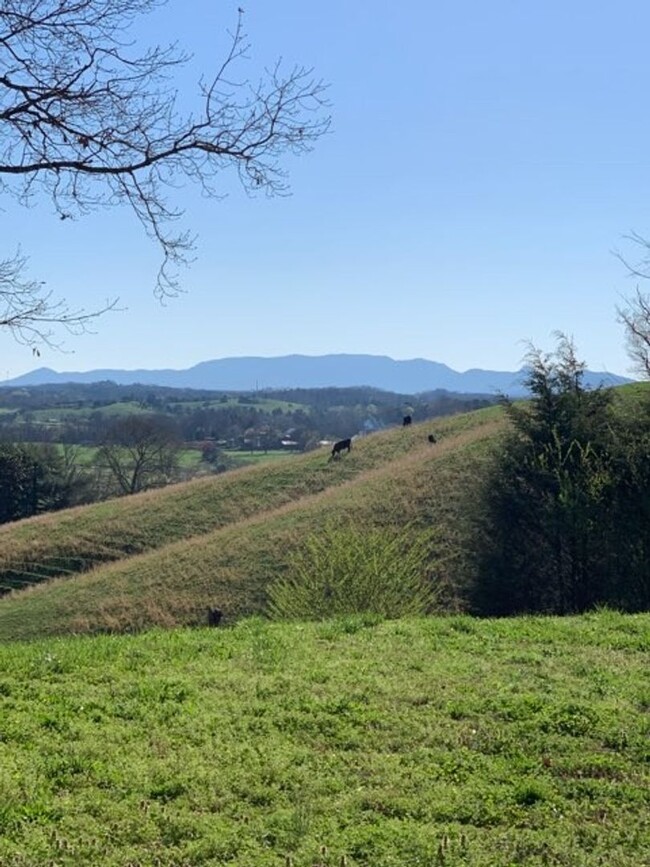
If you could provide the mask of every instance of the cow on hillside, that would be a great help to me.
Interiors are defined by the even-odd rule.
[[[412,417],[411,415],[407,415],[403,417],[403,426],[407,426],[411,425],[412,421]]]
[[[332,449],[331,458],[333,458],[340,455],[343,450],[345,450],[349,453],[351,449],[351,438],[347,438],[342,440],[335,443]]]

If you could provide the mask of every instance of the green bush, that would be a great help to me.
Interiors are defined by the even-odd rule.
[[[358,528],[352,525],[340,526],[331,524],[321,532],[307,537],[303,545],[289,558],[288,573],[269,587],[269,615],[275,619],[321,619],[370,612],[389,618],[423,614],[433,610],[436,596],[428,574],[428,563],[432,550],[432,536],[409,528],[394,533],[383,529]]]

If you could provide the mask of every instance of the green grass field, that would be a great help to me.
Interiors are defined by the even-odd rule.
[[[28,414],[32,422],[47,424],[61,423],[67,418],[79,420],[87,418],[96,413],[112,417],[137,414],[149,414],[159,412],[156,407],[144,405],[138,401],[119,401],[114,403],[95,406],[90,404],[82,406],[63,406],[29,410]],[[299,409],[309,412],[309,407],[298,403],[266,398],[239,399],[238,397],[229,397],[226,402],[219,399],[188,401],[180,401],[171,399],[163,403],[173,411],[189,412],[198,408],[213,409],[221,409],[231,407],[257,408],[269,413],[278,408],[284,412],[292,412]],[[1,407],[0,413],[16,412],[12,407]]]
[[[314,624],[267,624],[257,619],[242,621],[234,629],[155,631],[143,635],[64,639],[0,645],[0,863],[5,867],[80,865],[176,867],[180,865],[403,867],[549,867],[644,867],[650,853],[650,616],[602,612],[576,618],[528,618],[494,621],[454,617],[379,622],[361,617]]]
[[[87,468],[92,467],[100,447],[75,445],[73,446],[76,463],[83,468]],[[198,465],[201,461],[202,455],[200,450],[188,448],[180,450],[179,455],[179,468],[187,470],[196,469]]]
[[[462,600],[454,576],[462,573],[464,508],[506,423],[497,407],[371,435],[354,443],[351,453],[331,462],[327,450],[277,457],[233,472],[0,526],[0,586],[19,588],[0,598],[0,867],[196,867],[462,867],[650,867],[650,614],[626,615],[604,610],[577,617],[525,617],[490,621],[455,615],[385,620],[370,613],[312,623],[270,623],[264,619],[271,582],[286,575],[292,552],[333,526],[382,537],[397,532],[410,541],[428,531],[427,579],[446,611]],[[208,605],[225,612],[220,629],[203,628]],[[633,411],[634,389],[621,393],[621,411]]]
[[[231,460],[237,464],[243,466],[286,457],[288,453],[286,450],[251,451],[233,450],[224,450],[224,454]],[[194,448],[181,448],[178,455],[178,464],[181,470],[196,470],[202,459],[202,453],[200,449]],[[75,461],[81,468],[91,468],[100,449],[96,446],[73,445]],[[62,452],[64,447],[59,442],[53,444]],[[34,445],[52,445],[49,443],[41,442]]]

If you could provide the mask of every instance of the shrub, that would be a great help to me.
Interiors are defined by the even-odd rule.
[[[269,614],[276,619],[324,619],[337,616],[371,612],[388,618],[427,613],[434,607],[435,594],[428,575],[428,563],[432,550],[432,536],[406,527],[399,532],[330,524],[321,532],[310,535],[290,558],[287,574],[273,583],[269,590]]]

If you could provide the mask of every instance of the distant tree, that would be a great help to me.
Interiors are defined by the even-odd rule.
[[[221,450],[214,441],[209,441],[204,443],[201,450],[202,454],[201,460],[211,464],[216,463],[220,458],[221,454]]]
[[[131,415],[119,419],[109,428],[104,442],[98,451],[95,461],[98,468],[105,471],[116,486],[119,493],[132,494],[148,488],[166,484],[174,479],[178,465],[179,440],[173,427],[163,418],[146,415]]]
[[[22,519],[47,511],[62,508],[70,504],[72,485],[65,473],[61,456],[57,449],[51,446],[36,446],[1,443],[0,448],[0,523]]]
[[[60,461],[60,475],[68,493],[68,501],[66,505],[75,505],[93,501],[96,496],[95,490],[93,490],[89,473],[85,471],[81,464],[81,447],[71,442],[63,442],[61,446]]]
[[[28,460],[24,451],[10,444],[0,444],[0,523],[16,520],[34,514],[33,478],[34,472],[33,464]]]
[[[530,611],[564,613],[583,611],[598,604],[610,604],[635,610],[650,605],[650,450],[650,410],[631,421],[611,411],[613,392],[602,389],[587,390],[582,384],[584,364],[577,359],[572,342],[560,334],[556,353],[547,356],[532,347],[527,357],[527,385],[533,397],[528,403],[504,405],[513,426],[483,481],[481,495],[476,498],[476,534],[473,541],[476,566],[473,600],[476,610],[486,614],[508,614]]]
[[[165,192],[183,180],[197,181],[206,195],[218,197],[217,179],[226,168],[234,168],[246,190],[272,195],[286,191],[286,176],[280,161],[285,154],[306,152],[327,129],[329,121],[322,113],[324,88],[308,68],[295,67],[284,74],[279,61],[260,83],[252,84],[235,69],[247,54],[248,45],[242,27],[242,9],[225,54],[197,87],[197,104],[186,114],[180,114],[173,76],[189,58],[171,45],[138,52],[131,32],[138,19],[166,2],[162,0],[0,0],[0,192],[30,206],[39,192],[47,196],[63,221],[98,207],[129,205],[146,233],[161,248],[162,260],[155,292],[162,297],[178,291],[176,266],[185,263],[194,243],[187,232],[175,232],[170,228],[181,214],[166,198]],[[52,343],[55,324],[76,333],[115,302],[109,302],[100,310],[73,309],[38,282],[25,278],[26,259],[18,252],[0,263],[0,324],[25,344]],[[179,14],[188,14],[179,2]]]
[[[206,442],[202,448],[202,461],[211,466],[213,472],[218,473],[224,472],[232,468],[236,465],[235,461],[230,457],[214,442]]]

